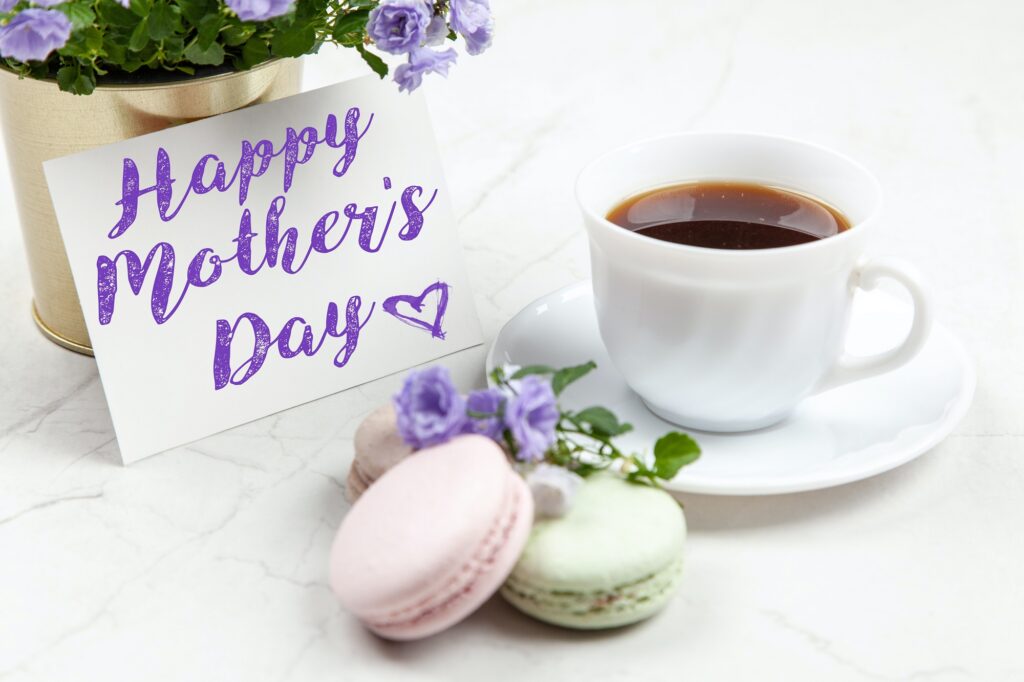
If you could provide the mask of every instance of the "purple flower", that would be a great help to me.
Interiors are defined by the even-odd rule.
[[[442,443],[463,432],[466,425],[466,403],[453,384],[447,369],[441,366],[435,366],[419,371],[410,372],[401,390],[394,398],[398,430],[405,442],[417,449]]]
[[[45,60],[54,50],[64,46],[70,37],[72,26],[67,16],[58,10],[32,9],[23,10],[11,19],[9,23],[0,29],[0,56],[13,58],[22,62]]]
[[[549,382],[535,375],[528,375],[519,382],[516,395],[509,400],[505,413],[505,424],[509,429],[517,446],[516,458],[522,461],[537,461],[542,460],[546,451],[555,441],[555,428],[560,418],[554,393]]]
[[[293,0],[225,0],[227,6],[243,21],[264,21],[287,14],[293,9]]]
[[[0,0],[0,12],[8,12],[16,5],[19,0]]]
[[[450,20],[453,29],[464,37],[467,47],[467,52],[471,55],[478,55],[488,48],[492,44],[494,26],[488,0],[451,0]]]
[[[49,8],[67,1],[68,0],[32,0],[32,4],[39,7]],[[16,0],[10,3],[13,6],[18,1]]]
[[[499,389],[492,388],[474,391],[468,395],[466,406],[469,419],[466,428],[467,432],[479,434],[498,441],[504,428],[500,413],[505,396]]]
[[[367,33],[374,42],[377,48],[385,52],[396,54],[408,53],[418,48],[425,42],[433,14],[431,5],[424,0],[384,0],[370,12],[366,28]]]
[[[411,92],[421,85],[423,76],[428,73],[436,72],[446,76],[450,66],[456,61],[457,53],[452,47],[444,51],[436,51],[425,48],[419,48],[410,53],[408,63],[400,65],[395,71],[394,80],[398,83],[400,91],[407,91]]]

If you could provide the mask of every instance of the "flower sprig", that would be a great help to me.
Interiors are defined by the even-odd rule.
[[[595,362],[559,369],[542,365],[517,368],[497,367],[490,375],[491,387],[461,396],[445,368],[437,366],[409,373],[401,390],[394,398],[398,430],[404,441],[416,449],[437,445],[460,435],[473,433],[486,436],[503,445],[515,460],[534,470],[556,467],[581,477],[614,467],[630,481],[657,486],[663,481],[671,480],[682,467],[698,460],[700,448],[688,435],[675,431],[658,438],[650,454],[625,453],[614,443],[615,438],[631,431],[632,425],[622,422],[607,407],[593,406],[578,410],[560,408],[557,398],[564,390],[596,368]]]
[[[674,478],[681,468],[696,461],[700,455],[700,448],[689,435],[676,431],[668,432],[656,441],[651,456],[624,452],[615,444],[614,439],[633,430],[633,425],[621,421],[610,409],[600,406],[592,406],[577,411],[561,408],[554,429],[554,440],[544,453],[544,461],[566,468],[583,477],[615,465],[630,481],[655,485]],[[570,385],[596,368],[596,364],[592,361],[583,364],[559,369],[544,365],[536,365],[510,370],[502,367],[495,368],[489,378],[500,389],[514,394],[521,383],[532,377],[548,377],[553,395],[557,397]],[[514,449],[518,444],[511,440],[508,445]]]

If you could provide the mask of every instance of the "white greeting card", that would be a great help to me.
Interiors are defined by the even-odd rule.
[[[457,239],[456,227],[424,101],[419,95],[406,95],[370,76],[47,162],[45,169],[124,462],[129,462],[269,414],[480,343],[481,334]]]

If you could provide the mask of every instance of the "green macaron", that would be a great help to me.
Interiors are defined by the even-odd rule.
[[[503,597],[521,611],[542,621],[570,628],[593,629],[617,627],[637,622],[653,615],[668,603],[678,588],[682,572],[686,525],[681,507],[667,492],[648,486],[630,483],[609,473],[589,477],[577,493],[567,514],[559,518],[537,520],[525,550],[501,591]]]

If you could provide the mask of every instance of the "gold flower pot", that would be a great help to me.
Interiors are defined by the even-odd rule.
[[[121,85],[101,85],[89,96],[77,96],[61,92],[54,81],[23,79],[0,67],[0,110],[9,166],[23,233],[34,294],[32,310],[35,322],[46,337],[65,348],[92,355],[89,337],[42,168],[44,161],[188,122],[297,93],[301,85],[302,62],[298,59],[273,60],[250,70],[167,82],[150,82]]]

